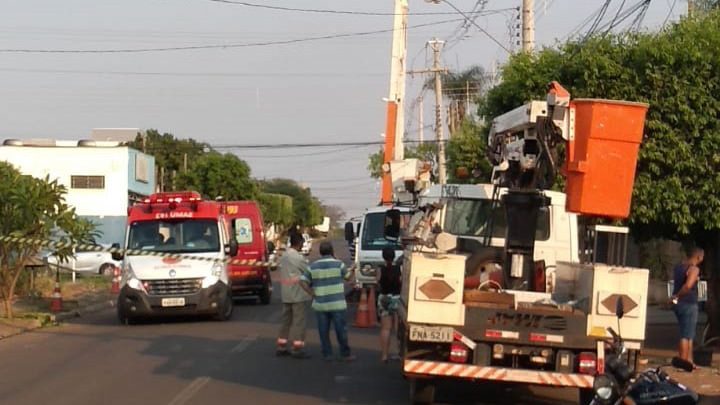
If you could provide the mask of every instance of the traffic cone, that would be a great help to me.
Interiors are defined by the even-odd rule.
[[[370,323],[368,311],[368,297],[365,289],[363,289],[361,295],[360,303],[359,303],[354,324],[353,327],[363,328],[367,328],[371,326]]]
[[[56,279],[54,289],[52,295],[50,307],[51,312],[57,313],[62,311],[62,299],[60,287],[59,276],[59,270],[56,274]]]
[[[111,293],[114,294],[118,294],[119,292],[120,276],[120,268],[116,266],[113,269],[113,276],[111,288]]]
[[[377,312],[376,297],[374,285],[369,287],[368,304],[368,309],[369,327],[373,327],[377,326],[377,319],[378,321]]]

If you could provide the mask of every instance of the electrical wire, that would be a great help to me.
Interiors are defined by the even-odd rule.
[[[594,21],[590,28],[585,35],[582,41],[583,42],[592,36],[596,31],[600,23],[604,17],[610,4],[612,0],[606,0],[602,6],[599,13],[597,17]]]
[[[214,149],[262,149],[271,148],[275,149],[282,148],[296,148],[319,147],[330,147],[355,146],[384,145],[385,141],[364,141],[360,142],[329,142],[325,143],[321,142],[313,143],[292,143],[270,144],[242,144],[208,145]],[[421,143],[417,140],[404,140],[404,143],[409,144]],[[425,140],[424,143],[436,143],[441,142],[436,140]],[[447,142],[447,140],[443,140],[442,142]]]
[[[346,151],[361,149],[369,146],[350,146],[344,148],[315,152],[300,154],[293,154],[271,155],[246,155],[238,156],[244,159],[246,158],[251,159],[274,158],[283,158],[302,157],[322,155],[326,154],[335,153],[340,153]]]
[[[626,1],[627,0],[622,0],[622,1],[615,15],[610,24],[610,25],[604,33],[603,35],[607,35],[614,27],[617,20],[625,5]]]
[[[19,49],[0,49],[0,53],[42,53],[46,54],[50,53],[65,54],[98,54],[121,53],[141,53],[164,52],[196,50],[209,49],[224,49],[287,45],[293,44],[341,38],[365,36],[382,33],[394,32],[395,28],[387,29],[318,36],[275,41],[221,44],[195,45],[166,47],[146,48],[110,49]],[[462,19],[451,19],[408,26],[407,29],[413,29],[431,26],[434,26],[462,21]]]
[[[234,0],[206,0],[211,2],[237,5],[254,8],[269,9],[268,10],[298,12],[308,13],[329,14],[354,15],[370,16],[393,16],[397,15],[396,13],[384,12],[372,12],[348,10],[322,9],[297,8],[254,3]],[[445,12],[410,12],[406,15],[415,16],[451,15],[453,15],[457,13]],[[489,10],[485,12],[490,14],[509,10],[505,9]],[[469,12],[465,14],[470,14],[474,12]]]
[[[667,15],[663,22],[662,26],[666,25],[669,19],[673,12],[677,2],[677,0],[673,0],[673,2]]]
[[[509,54],[513,53],[496,38],[492,35],[486,30],[481,27],[458,8],[454,4],[448,0],[440,0],[447,4],[455,10],[460,14],[473,25],[478,29],[499,46]]]
[[[166,76],[189,77],[200,77],[204,78],[213,77],[321,77],[325,78],[332,77],[344,78],[365,76],[370,77],[381,77],[386,75],[386,73],[356,72],[358,73],[330,72],[323,73],[319,72],[250,72],[246,73],[238,72],[163,72],[117,71],[81,70],[57,69],[35,69],[13,68],[0,67],[0,72],[35,73],[83,74],[138,76]]]

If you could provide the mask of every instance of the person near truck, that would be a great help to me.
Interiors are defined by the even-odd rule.
[[[693,248],[687,258],[681,263],[675,266],[673,273],[674,286],[671,300],[673,304],[673,310],[678,321],[680,333],[680,341],[678,347],[679,357],[693,364],[693,341],[696,331],[698,316],[698,298],[697,285],[699,278],[699,266],[702,262],[704,258],[704,251],[700,248]]]
[[[290,355],[296,358],[305,358],[310,357],[304,349],[306,328],[306,312],[307,302],[311,300],[311,296],[302,285],[301,277],[308,272],[308,266],[306,260],[299,252],[304,242],[302,235],[293,233],[290,238],[290,245],[279,261],[281,292],[281,299],[283,304],[282,323],[277,340],[276,355],[281,356]],[[291,348],[287,349],[290,342]]]
[[[334,359],[332,346],[330,338],[330,327],[334,328],[340,351],[340,359],[346,361],[354,360],[348,341],[346,318],[347,305],[345,295],[345,282],[350,276],[343,262],[335,258],[332,244],[328,241],[323,241],[319,247],[320,258],[311,264],[308,272],[303,277],[303,284],[313,296],[313,302],[312,307],[315,311],[323,358],[328,362]]]
[[[393,247],[385,247],[382,251],[382,255],[385,262],[376,274],[376,279],[378,284],[379,290],[377,306],[381,320],[381,325],[380,338],[382,355],[381,356],[381,361],[386,363],[390,358],[399,360],[399,356],[389,356],[390,343],[392,331],[397,330],[398,322],[398,311],[402,279],[400,266],[394,263],[395,257],[395,251]]]

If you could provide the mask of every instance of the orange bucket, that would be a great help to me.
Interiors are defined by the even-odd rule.
[[[567,197],[566,207],[568,211],[580,214],[614,218],[625,218],[629,216],[638,152],[642,139],[646,113],[649,106],[643,103],[595,99],[576,99],[571,102],[571,108],[575,108],[575,135],[568,145],[565,170],[567,177],[566,191]]]

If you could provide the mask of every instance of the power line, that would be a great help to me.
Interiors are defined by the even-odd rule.
[[[110,49],[0,49],[0,53],[49,53],[68,54],[72,53],[79,54],[133,53],[140,53],[163,52],[209,49],[224,49],[284,45],[332,39],[352,37],[365,36],[382,33],[394,32],[394,28],[379,30],[367,31],[300,38],[285,40],[227,44],[191,45],[183,46],[148,48]],[[451,19],[434,22],[419,24],[407,27],[407,29],[413,29],[462,21],[462,19]]]
[[[506,47],[497,39],[492,35],[480,26],[466,14],[456,7],[453,3],[448,0],[440,0],[447,4],[455,10],[464,17],[468,21],[488,37],[498,45],[509,54],[513,53]]]
[[[272,10],[309,13],[328,14],[355,15],[370,16],[395,16],[395,13],[385,12],[372,12],[349,10],[323,9],[296,8],[253,3],[249,2],[232,0],[206,0],[212,2],[237,5],[254,8],[268,9]],[[412,13],[407,13],[407,15],[423,16],[444,15],[454,15],[457,13],[445,12],[416,12]],[[509,10],[505,9],[490,10],[484,11],[487,15]]]
[[[673,0],[673,2],[667,15],[663,22],[663,26],[666,24],[673,12],[677,2],[677,0]]]
[[[244,159],[247,158],[253,159],[266,158],[280,158],[303,157],[321,155],[327,154],[336,153],[367,147],[368,146],[350,146],[344,148],[315,152],[300,154],[294,154],[272,155],[246,155],[238,156]]]
[[[145,76],[166,76],[189,77],[280,77],[337,77],[342,78],[363,76],[372,77],[378,77],[385,76],[387,73],[351,72],[328,72],[324,73],[320,72],[249,72],[245,73],[241,72],[163,72],[117,71],[83,70],[55,69],[36,69],[10,68],[0,67],[0,71],[5,72],[34,73],[83,74]]]
[[[292,143],[270,144],[244,144],[208,145],[212,148],[217,149],[262,149],[271,148],[275,149],[282,148],[296,148],[319,147],[331,147],[354,146],[363,146],[384,145],[384,141],[365,141],[361,142],[329,142],[325,143],[321,142],[315,143]],[[405,144],[420,143],[416,140],[405,140]],[[425,143],[436,143],[439,141],[433,140],[426,140]],[[447,142],[447,140],[443,140],[443,142]]]

